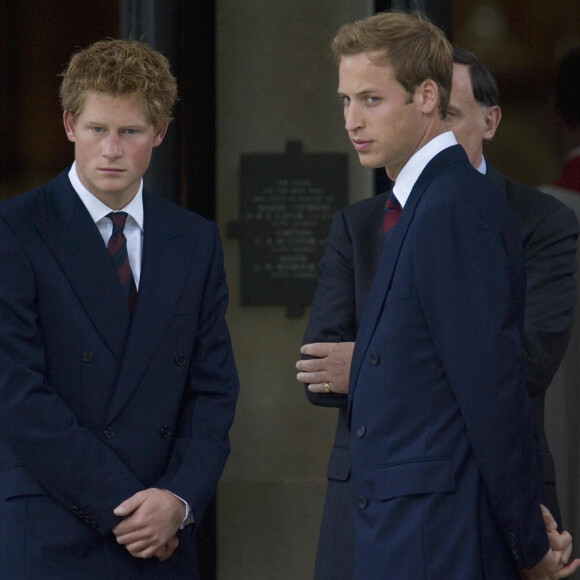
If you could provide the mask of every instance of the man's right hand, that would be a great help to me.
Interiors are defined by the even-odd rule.
[[[336,343],[313,343],[302,345],[301,354],[314,357],[310,359],[300,360],[296,363],[298,382],[307,383],[310,391],[316,393],[326,393],[331,392],[341,394],[347,394],[351,362],[355,342],[340,342]]]
[[[149,488],[133,495],[115,508],[114,514],[122,518],[113,530],[119,544],[123,544],[132,556],[140,558],[149,558],[155,556],[161,559],[167,559],[173,552],[177,546],[177,540],[176,535],[185,513],[185,506],[183,501],[167,490],[153,488]]]
[[[523,580],[557,580],[571,576],[574,572],[580,568],[580,559],[576,559],[568,564],[572,549],[572,536],[567,532],[558,532],[556,524],[548,509],[541,505],[542,513],[547,532],[550,549],[544,557],[534,568],[521,570],[520,575]]]

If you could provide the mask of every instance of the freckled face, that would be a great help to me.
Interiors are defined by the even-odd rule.
[[[346,129],[363,166],[375,168],[385,167],[390,178],[394,179],[411,156],[422,146],[425,135],[425,126],[422,120],[421,107],[416,93],[412,97],[396,79],[391,65],[375,64],[365,52],[357,55],[342,58],[339,65],[339,87],[338,92],[343,102]]]
[[[75,157],[77,170],[80,180],[89,191],[112,209],[121,209],[137,194],[141,179],[149,165],[153,148],[161,144],[166,132],[168,123],[161,123],[156,127],[152,125],[147,116],[144,104],[136,96],[128,95],[114,97],[105,94],[93,93],[86,96],[84,108],[75,121],[70,113],[65,111],[63,119],[68,139],[75,144]]]

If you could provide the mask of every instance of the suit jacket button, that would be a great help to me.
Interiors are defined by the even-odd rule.
[[[115,432],[111,427],[107,427],[103,432],[105,438],[107,439],[111,439],[115,436]]]
[[[168,426],[164,426],[160,429],[160,433],[162,437],[166,438],[170,437],[172,433],[169,427]]]
[[[185,363],[186,359],[185,355],[181,354],[177,355],[176,355],[174,359],[175,364],[179,366],[183,366]]]
[[[357,430],[356,435],[357,433],[357,437],[361,438],[365,435],[366,431],[366,427],[363,425],[361,425]]]
[[[82,354],[82,361],[86,363],[92,363],[94,360],[94,353],[90,351],[84,351]]]
[[[380,360],[380,359],[379,355],[375,353],[371,353],[369,357],[370,359],[370,363],[375,366],[379,364]]]
[[[366,509],[368,505],[368,501],[367,498],[363,497],[359,497],[358,500],[358,507],[362,510]]]

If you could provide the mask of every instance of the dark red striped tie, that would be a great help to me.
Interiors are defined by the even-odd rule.
[[[392,227],[396,224],[402,210],[401,206],[397,199],[392,191],[391,191],[386,202],[384,212],[382,226],[383,235]]]
[[[113,231],[108,243],[107,248],[115,266],[118,278],[125,294],[130,312],[134,313],[137,296],[137,291],[128,256],[126,238],[123,232],[125,225],[127,216],[127,212],[110,212],[107,217],[111,219],[113,226]]]

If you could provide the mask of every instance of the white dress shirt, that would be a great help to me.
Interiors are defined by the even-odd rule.
[[[452,131],[448,131],[437,136],[413,154],[413,156],[409,159],[400,172],[393,187],[393,193],[403,208],[416,182],[428,163],[439,153],[445,149],[458,143]]]
[[[113,211],[125,211],[128,215],[124,230],[124,234],[127,241],[127,251],[131,268],[137,289],[139,289],[142,258],[143,236],[143,182],[142,179],[138,191],[131,201],[121,210],[113,210],[91,193],[81,182],[77,174],[75,161],[69,172],[69,178],[73,187],[90,214],[103,238],[105,245],[107,245],[113,229],[112,220],[106,216]]]

